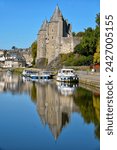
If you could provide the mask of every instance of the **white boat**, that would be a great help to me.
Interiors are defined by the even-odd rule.
[[[30,77],[32,79],[38,79],[38,72],[30,70],[23,70],[22,75],[26,77]]]
[[[29,77],[31,73],[31,71],[29,70],[23,70],[22,75],[26,77]]]
[[[38,76],[40,80],[41,79],[44,80],[48,80],[53,78],[51,72],[47,71],[40,71]]]
[[[61,69],[60,71],[59,69],[56,80],[62,82],[78,82],[79,81],[79,77],[78,76],[73,69]]]
[[[38,72],[32,72],[29,77],[32,79],[36,80],[39,79]]]

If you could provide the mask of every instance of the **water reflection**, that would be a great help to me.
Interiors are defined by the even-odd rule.
[[[43,125],[48,125],[49,128],[54,138],[57,139],[60,134],[61,133],[63,128],[67,126],[70,122],[72,113],[77,112],[75,113],[81,114],[81,115],[87,125],[88,124],[93,123],[95,126],[95,137],[99,139],[100,137],[100,97],[99,93],[89,91],[81,87],[80,86],[79,88],[77,84],[67,84],[59,83],[54,81],[48,82],[37,82],[29,81],[29,79],[22,79],[22,77],[12,74],[2,73],[1,71],[0,76],[0,92],[10,92],[13,94],[17,93],[20,94],[25,92],[29,94],[31,98],[32,102],[34,102],[36,106],[36,108]]]
[[[94,123],[95,127],[95,134],[97,138],[100,138],[100,97],[99,93],[93,93],[85,89],[81,88],[77,89],[74,95],[74,100],[75,104],[79,106],[80,112],[80,113],[84,119],[84,120],[87,124],[92,123]]]
[[[78,86],[78,84],[72,83],[58,82],[56,82],[58,90],[58,92],[61,92],[59,93],[66,96],[70,95],[73,95],[75,91]]]
[[[9,91],[13,93],[17,92],[15,93],[19,92],[19,90],[21,87],[21,83],[22,83],[19,76],[18,76],[11,74],[10,74],[6,72],[4,73],[5,72],[1,72],[0,75],[0,92],[7,92]]]
[[[65,96],[64,94],[60,94],[58,90],[58,88],[55,83],[52,83],[48,84],[36,84],[37,102],[37,110],[41,119],[43,124],[46,125],[47,123],[55,139],[57,139],[57,138],[62,130],[62,128],[68,124],[69,122],[71,113],[74,111],[78,112],[79,111],[79,107],[74,103],[73,98],[72,96]],[[70,87],[69,88],[70,90]]]

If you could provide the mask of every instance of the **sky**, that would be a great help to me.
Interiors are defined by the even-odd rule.
[[[0,49],[11,49],[12,46],[16,46],[18,48],[26,48],[30,47],[33,42],[37,39],[37,34],[41,26],[43,21],[46,19],[49,21],[54,11],[57,4],[58,4],[61,11],[65,19],[68,19],[68,22],[72,24],[72,31],[75,32],[80,32],[89,27],[95,28],[96,25],[95,20],[96,16],[100,11],[100,0],[0,0]]]

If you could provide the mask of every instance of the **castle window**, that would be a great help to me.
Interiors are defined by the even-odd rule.
[[[53,35],[52,38],[53,40]]]
[[[52,31],[53,33],[53,28]]]

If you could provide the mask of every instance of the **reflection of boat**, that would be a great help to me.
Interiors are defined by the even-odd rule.
[[[34,82],[38,82],[39,80],[38,79],[29,77],[24,76],[22,78],[24,83],[25,82],[30,81]]]
[[[57,81],[64,82],[78,82],[78,78],[79,79],[74,70],[72,69],[62,69],[58,71],[57,77]]]
[[[61,82],[57,82],[58,91],[63,95],[67,96],[68,95],[73,95],[73,94],[75,90],[77,86],[78,88],[78,84],[70,83]]]

